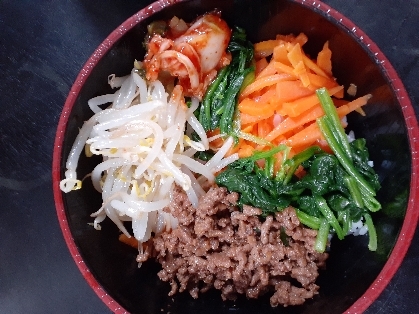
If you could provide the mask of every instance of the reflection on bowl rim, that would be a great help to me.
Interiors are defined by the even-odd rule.
[[[345,313],[359,313],[365,311],[377,298],[389,283],[399,267],[408,249],[414,234],[419,216],[419,211],[415,210],[416,205],[419,205],[419,160],[417,156],[419,152],[419,129],[414,110],[402,82],[388,60],[373,41],[349,19],[327,5],[319,1],[291,0],[319,13],[339,23],[338,27],[342,27],[356,37],[359,43],[372,52],[375,63],[379,64],[381,68],[391,85],[401,106],[407,129],[412,157],[412,168],[409,200],[405,218],[394,248],[382,270],[366,292],[348,309]],[[89,58],[78,75],[70,91],[59,120],[54,146],[52,171],[54,196],[59,223],[69,250],[79,269],[88,283],[103,302],[115,313],[127,313],[125,309],[107,293],[91,272],[83,260],[71,234],[64,207],[62,194],[58,184],[61,179],[61,168],[60,170],[62,147],[66,128],[70,113],[81,89],[94,67],[113,45],[117,41],[127,32],[147,17],[173,4],[188,0],[161,0],[151,4],[130,17],[111,33],[100,45]]]

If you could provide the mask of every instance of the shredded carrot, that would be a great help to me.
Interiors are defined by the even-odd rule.
[[[300,33],[293,41],[292,39],[292,43],[297,44],[297,43],[301,46],[303,46],[308,40],[308,38],[306,34],[302,33]]]
[[[249,98],[245,98],[239,105],[238,107],[241,113],[250,114],[248,115],[257,116],[272,116],[274,113],[274,108],[268,103],[260,104],[257,102]]]
[[[271,102],[276,95],[276,85],[275,85],[265,88],[261,94],[256,96],[257,101],[261,104],[266,103],[271,103]]]
[[[289,51],[287,56],[291,64],[294,68],[293,72],[294,72],[296,76],[298,76],[303,84],[304,88],[310,85],[310,81],[308,77],[308,74],[307,69],[304,62],[303,52],[302,52],[300,44],[297,42]]]
[[[342,117],[353,111],[358,111],[361,115],[365,115],[365,113],[362,109],[362,106],[366,105],[368,101],[372,96],[371,94],[367,94],[367,95],[362,96],[346,104],[348,105],[346,105],[348,108],[348,112],[344,113],[341,110],[340,112],[340,108],[346,106],[344,105],[338,108],[337,109],[339,116]]]
[[[320,117],[324,114],[323,110],[321,106],[317,106],[312,110],[296,118],[287,117],[284,121],[277,125],[265,138],[268,141],[272,141],[277,137],[287,132],[292,131],[296,128],[314,120]]]
[[[304,54],[303,59],[305,66],[311,70],[316,74],[330,79],[330,77],[329,75],[325,73],[325,71],[321,68],[307,56],[305,55]]]
[[[295,100],[292,102],[288,102],[283,104],[283,110],[287,115],[291,117],[295,117],[300,115],[309,109],[320,103],[318,98],[316,94],[313,95],[309,96],[308,96]],[[338,86],[328,90],[329,94],[333,95],[343,89],[343,86]]]
[[[262,115],[254,116],[240,112],[240,121],[242,126],[245,125],[247,125],[253,123],[253,124],[258,122],[259,121],[264,119],[269,118],[269,115]]]
[[[272,57],[274,61],[278,61],[283,63],[287,65],[291,65],[289,61],[287,56],[288,52],[287,48],[285,44],[282,43],[280,44],[274,48]]]
[[[264,41],[254,44],[254,54],[256,58],[265,57],[270,56],[273,52],[274,47],[278,45],[280,41],[279,39],[275,40],[268,40]]]
[[[261,59],[255,62],[255,76],[258,76],[261,72],[261,71],[267,67],[269,63],[268,62],[266,58],[261,58]]]
[[[288,80],[292,77],[291,76],[286,74],[275,74],[267,76],[266,76],[254,81],[245,88],[240,95],[240,97],[245,97],[251,94],[264,88],[275,84],[282,81]]]
[[[294,69],[292,66],[290,66],[278,61],[274,61],[273,63],[273,67],[280,73],[284,73],[288,74],[293,77],[296,78],[298,78],[299,77],[295,74]]]
[[[257,75],[256,76],[255,80],[257,80],[263,77],[275,74],[277,73],[277,70],[274,63],[272,62],[271,62]]]
[[[308,76],[310,80],[310,83],[317,89],[321,87],[331,88],[336,86],[338,85],[336,81],[333,79],[324,77],[320,75],[311,73],[308,73]]]
[[[339,85],[332,75],[331,51],[327,42],[314,60],[307,55],[302,48],[308,39],[306,35],[302,33],[297,36],[291,35],[279,35],[273,40],[268,40],[255,44],[255,80],[244,89],[239,96],[238,110],[240,115],[241,132],[257,137],[263,142],[270,143],[274,145],[285,144],[291,147],[290,156],[314,144],[319,145],[326,150],[330,150],[315,120],[325,115],[315,92],[318,88],[325,87],[333,98],[340,119],[353,111],[365,114],[362,108],[371,96],[367,95],[358,98],[350,102],[342,99],[344,95],[344,87]],[[249,140],[239,139],[238,144],[231,149],[227,154],[238,153],[240,158],[252,155],[254,151],[268,149],[269,144],[257,144]],[[210,147],[220,148],[224,140],[220,138],[210,143]],[[218,133],[213,131],[207,136],[212,136]],[[278,159],[282,158],[278,154]]]
[[[332,74],[332,64],[331,59],[332,53],[330,49],[329,48],[328,42],[327,41],[324,45],[322,50],[318,53],[317,60],[317,65],[325,72],[329,75],[331,76]]]
[[[304,87],[300,80],[295,80],[293,81],[288,81],[278,82],[276,85],[276,96],[278,101],[287,102],[295,100],[299,98],[315,94],[313,93],[315,92],[306,87]]]
[[[124,234],[120,234],[119,238],[119,242],[120,241],[136,249],[138,249],[138,244],[139,244],[138,240],[135,239],[135,237],[131,237],[129,238]]]
[[[262,138],[266,137],[272,128],[272,119],[270,118],[260,121],[257,125],[258,129],[258,137]]]
[[[285,141],[285,144],[293,148],[293,150],[297,153],[312,145],[320,138],[322,138],[322,134],[318,126],[317,127],[317,123],[314,122],[308,126],[301,131],[292,136]]]
[[[243,144],[238,150],[238,154],[239,158],[243,158],[248,157],[252,155],[254,151],[254,147],[248,144]]]

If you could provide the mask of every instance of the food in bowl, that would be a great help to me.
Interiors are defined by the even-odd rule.
[[[244,31],[237,27],[232,31],[216,12],[205,14],[190,24],[176,17],[164,22],[150,23],[147,54],[142,62],[136,61],[130,75],[122,78],[111,75],[108,83],[119,89],[115,94],[101,95],[90,100],[89,105],[95,115],[83,125],[67,160],[66,179],[61,181],[61,189],[66,192],[81,187],[81,181],[76,178],[77,161],[84,146],[88,154],[102,155],[104,159],[91,173],[94,188],[102,193],[103,205],[94,215],[94,227],[100,230],[100,223],[108,216],[123,233],[122,240],[128,242],[131,236],[124,223],[130,220],[139,251],[137,259],[140,264],[153,255],[164,266],[158,277],[171,283],[170,295],[188,289],[193,298],[212,287],[222,290],[222,299],[235,299],[238,293],[253,299],[271,289],[276,290],[270,300],[271,305],[298,305],[317,294],[318,267],[323,267],[327,257],[326,249],[331,228],[340,239],[353,232],[369,235],[369,250],[377,250],[377,240],[371,214],[382,207],[374,197],[380,186],[363,139],[349,141],[341,126],[348,124],[342,118],[355,109],[361,113],[370,96],[362,96],[351,101],[343,100],[343,86],[339,86],[332,75],[330,50],[326,42],[314,61],[301,49],[308,39],[304,34],[282,36],[252,45],[246,40]],[[113,103],[104,110],[98,106]],[[354,86],[350,86],[350,94],[354,95]]]

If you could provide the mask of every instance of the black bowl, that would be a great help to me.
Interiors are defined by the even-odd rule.
[[[58,217],[68,246],[81,272],[100,298],[115,312],[157,313],[161,312],[180,313],[339,313],[344,312],[359,313],[366,309],[384,289],[398,268],[407,250],[416,227],[418,216],[413,209],[419,202],[418,187],[418,177],[413,175],[419,171],[417,155],[419,151],[417,121],[407,94],[395,71],[374,43],[348,19],[321,2],[278,0],[253,1],[211,0],[172,1],[162,0],[150,6],[131,17],[105,39],[86,63],[76,80],[69,94],[60,119],[56,136],[53,163],[53,185]],[[108,220],[104,221],[100,233],[87,224],[92,221],[89,215],[101,206],[101,196],[88,184],[84,184],[83,189],[66,194],[61,193],[58,182],[64,177],[65,161],[80,127],[91,115],[86,101],[95,96],[110,92],[107,82],[107,76],[112,73],[119,75],[128,74],[132,67],[134,59],[143,59],[144,53],[141,43],[146,33],[146,26],[153,20],[178,16],[188,21],[215,8],[221,9],[223,18],[231,25],[238,25],[246,29],[249,37],[253,42],[273,38],[276,34],[307,33],[309,41],[305,46],[307,53],[315,55],[327,39],[333,52],[333,71],[339,83],[347,86],[351,83],[358,85],[358,95],[370,93],[374,96],[365,108],[366,118],[359,115],[350,116],[350,127],[358,137],[365,137],[382,184],[378,197],[384,208],[374,216],[378,235],[378,248],[376,252],[369,252],[367,246],[367,237],[348,237],[343,241],[332,241],[332,249],[326,270],[319,275],[320,294],[300,307],[270,308],[268,296],[257,300],[248,300],[243,297],[234,303],[222,302],[218,291],[211,291],[194,300],[186,293],[168,297],[169,285],[159,280],[156,274],[160,266],[152,261],[145,263],[139,270],[135,261],[136,251],[118,242],[118,229]],[[82,178],[92,170],[98,159],[81,157],[77,177]]]

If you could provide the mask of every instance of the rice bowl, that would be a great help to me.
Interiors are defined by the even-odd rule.
[[[71,95],[67,101],[66,105],[63,112],[61,119],[59,131],[57,133],[56,145],[56,149],[54,157],[54,182],[57,182],[57,179],[61,178],[60,171],[60,164],[62,159],[61,155],[65,157],[66,153],[60,150],[62,146],[61,142],[64,140],[65,141],[63,146],[68,150],[68,146],[71,141],[74,140],[74,136],[76,133],[76,128],[73,128],[77,125],[80,125],[81,121],[84,120],[87,115],[87,113],[83,107],[86,105],[81,104],[86,101],[86,98],[90,98],[94,96],[98,95],[104,90],[100,90],[95,86],[90,87],[90,88],[85,86],[84,86],[82,90],[80,90],[81,86],[82,83],[86,83],[87,85],[88,86],[89,82],[94,85],[98,83],[93,83],[91,82],[103,81],[103,79],[99,80],[96,76],[98,75],[103,77],[108,75],[109,73],[109,69],[107,69],[106,73],[102,73],[105,71],[95,70],[98,68],[94,67],[92,69],[92,65],[101,64],[101,62],[105,62],[106,58],[111,58],[112,53],[106,53],[109,48],[109,43],[111,42],[115,42],[116,43],[116,47],[111,48],[116,50],[113,50],[113,54],[118,53],[119,53],[124,57],[120,59],[120,55],[114,60],[119,60],[115,62],[122,62],[122,60],[121,59],[124,59],[125,65],[125,70],[130,61],[130,59],[132,60],[134,56],[141,55],[141,51],[131,51],[127,54],[131,54],[133,55],[126,56],[127,52],[126,45],[127,45],[127,41],[124,42],[124,39],[128,38],[128,42],[133,39],[130,39],[130,36],[137,36],[137,32],[141,33],[141,27],[137,27],[131,31],[126,34],[122,40],[122,41],[117,42],[121,35],[118,31],[110,35],[107,40],[105,40],[104,44],[98,48],[98,49],[92,58],[87,64],[84,71],[79,77],[76,83],[73,87],[73,92],[77,92],[75,93],[71,93]],[[82,230],[84,230],[83,233],[86,232],[85,234],[76,240],[78,246],[79,246],[85,261],[89,262],[89,255],[94,253],[89,253],[87,248],[91,245],[86,243],[94,240],[92,239],[96,239],[93,241],[98,241],[98,243],[101,243],[102,241],[100,237],[103,237],[103,235],[97,235],[92,232],[91,233],[87,227],[87,222],[88,214],[85,218],[84,216],[85,214],[80,213],[83,218],[79,216],[72,216],[75,214],[68,208],[74,208],[75,204],[78,207],[93,207],[88,199],[90,198],[91,191],[87,190],[87,191],[78,195],[78,197],[71,199],[73,198],[65,198],[65,205],[67,209],[67,213],[71,212],[74,214],[68,214],[66,215],[71,215],[66,218],[63,205],[62,197],[60,193],[56,190],[55,189],[55,193],[57,204],[57,208],[60,219],[60,223],[62,223],[62,225],[64,232],[68,232],[69,228],[71,229],[73,234],[79,234],[81,229]],[[389,98],[389,93],[388,95],[389,89],[388,85],[386,85],[389,79],[389,78],[384,75],[388,75],[387,74],[383,74],[383,72],[377,72],[378,70],[377,69],[373,70],[372,68],[365,67],[366,71],[372,71],[367,73],[371,77],[373,77],[378,76],[378,80],[374,80],[378,86],[374,86],[370,81],[367,85],[365,82],[359,82],[357,81],[361,78],[366,76],[362,75],[356,79],[356,75],[353,71],[349,71],[352,73],[348,73],[347,69],[345,69],[345,65],[343,64],[339,65],[339,60],[335,60],[336,64],[338,65],[337,68],[338,73],[336,75],[338,78],[347,82],[357,82],[358,87],[359,86],[364,86],[366,92],[374,91],[377,96],[378,97],[376,98],[385,103]],[[340,311],[344,310],[350,306],[355,300],[355,299],[360,297],[368,286],[372,283],[375,284],[381,283],[380,284],[379,288],[378,286],[374,289],[370,290],[370,294],[368,297],[368,293],[364,298],[361,298],[350,310],[350,311],[354,311],[359,307],[364,307],[371,303],[373,298],[377,296],[379,290],[385,288],[382,285],[383,280],[381,279],[376,281],[377,282],[373,283],[373,281],[377,275],[383,264],[382,260],[381,262],[380,261],[376,265],[372,268],[375,269],[371,274],[369,279],[364,284],[359,286],[357,294],[353,296],[351,300],[347,301],[348,303],[341,305],[336,305],[341,309]],[[312,12],[312,7],[316,7],[316,10],[321,10],[320,13],[322,15],[328,14],[325,12],[328,12],[329,8],[328,7],[324,5],[320,5],[320,7],[319,7],[305,3],[304,5],[296,4],[279,4],[276,8],[277,12],[287,12],[287,10],[298,10],[296,11],[300,13],[304,10],[305,14],[313,14],[311,13],[307,13],[306,11]],[[370,135],[375,133],[374,130],[379,130],[385,128],[384,126],[378,125],[374,125],[374,123],[371,123],[367,126],[365,121],[358,121],[360,122],[354,121],[355,125],[358,123],[360,130],[359,132],[355,127],[357,133],[369,133],[366,135],[372,137],[371,140],[374,141],[374,136],[376,135]],[[357,62],[361,65],[368,64],[373,64],[372,61],[376,62],[374,58],[371,61],[371,57],[365,52],[364,48],[359,47],[355,44],[349,43],[348,46],[352,48],[350,49],[355,49],[354,55],[360,56],[358,55],[363,54],[363,57],[359,58]],[[402,121],[402,113],[406,116],[412,116],[411,106],[408,104],[406,106],[406,99],[408,103],[408,101],[407,97],[403,99],[404,103],[403,109],[404,111],[402,112],[393,105],[388,105],[387,109],[398,117],[399,121]],[[97,293],[102,294],[101,290],[102,288],[97,284],[96,280],[83,264],[84,263],[80,264],[86,277],[90,279],[88,280],[93,283],[96,288],[95,288]],[[377,57],[375,58],[380,58],[380,60],[385,60],[380,54],[378,49],[369,42],[368,38],[364,35],[363,36],[359,30],[357,30],[357,35],[362,37],[365,43],[366,41],[368,46],[369,43],[370,49],[371,49],[375,52],[377,52]],[[69,246],[73,253],[73,256],[77,256],[78,261],[82,261],[78,252],[77,254],[78,249],[76,247],[74,242],[72,242],[71,238],[66,239],[68,240]],[[283,24],[277,28],[281,28],[281,31],[287,32],[291,32],[293,28],[289,26],[291,25],[284,17]],[[392,84],[399,84],[399,82],[396,78],[394,71],[388,64],[387,61],[384,65],[386,66],[385,69],[388,74],[389,72],[392,78],[392,79],[396,79],[395,83]],[[127,21],[125,25],[127,29],[130,29],[131,25],[140,22],[140,20],[138,20],[138,16],[134,16],[134,17]],[[120,248],[118,247],[118,243],[113,243],[111,251],[116,250],[114,252],[120,252],[121,256],[126,255],[125,250],[124,248]],[[93,269],[96,274],[101,272],[100,269],[105,270],[105,265],[107,264],[102,261],[103,262],[98,262],[103,265],[101,266],[97,266],[93,267],[89,264],[89,268]],[[399,88],[398,93],[397,91],[396,98],[397,96],[399,100],[406,96],[405,93],[403,96],[404,90],[402,87],[403,86],[399,86],[395,89]],[[337,18],[338,16],[340,19],[340,15],[337,13],[332,11],[329,11],[328,15],[329,19],[335,20],[339,20]],[[374,117],[374,115],[380,115],[380,109],[376,107],[371,109],[372,113],[368,113],[370,117]],[[305,310],[310,311],[310,307],[312,310],[317,308],[315,307],[317,306],[322,306],[318,304],[322,303],[321,302],[316,305],[316,301],[314,301],[312,305],[310,303],[306,305],[307,309]],[[400,254],[400,252],[404,252],[407,248],[403,246],[400,244],[398,247],[396,244],[396,248],[394,252],[393,250],[392,257],[398,249]],[[394,232],[395,233],[391,236],[393,237],[397,234],[400,227],[401,227],[401,223],[400,220],[396,220],[399,221],[394,225],[396,226]],[[311,16],[311,21],[310,19],[305,23],[312,23],[319,18],[318,15],[314,14],[315,15],[309,15],[310,18]],[[350,25],[352,28],[352,24],[348,21],[344,19],[343,20],[344,26],[340,26],[342,27],[346,27],[343,29],[350,29]],[[386,273],[391,275],[394,273],[395,269],[390,267],[395,267],[393,266],[388,266],[388,267],[384,269],[388,272]],[[411,191],[415,191],[415,187],[417,183],[414,178],[413,178],[411,182],[410,183]],[[100,280],[105,287],[109,284],[109,279],[103,278],[102,274]],[[348,246],[351,248],[356,252],[359,248],[357,243],[352,243]],[[121,300],[123,300],[127,298],[119,294],[121,292],[116,292],[114,298]],[[331,31],[333,35],[332,28],[334,30],[333,31],[339,33],[339,29],[337,30],[327,23],[330,23],[324,21],[328,26],[325,28],[330,27],[329,31]],[[416,125],[413,124],[413,130],[412,127],[407,127],[408,132],[417,132],[417,128],[415,129]],[[407,215],[413,215],[412,210],[412,203],[410,203],[407,211]],[[179,3],[177,7],[179,11],[182,11],[182,5],[188,5],[186,1],[185,3]],[[340,39],[338,35],[335,35],[336,40],[336,44],[340,44],[343,39],[341,38]],[[415,215],[410,218],[414,218],[409,220],[411,224],[415,224],[417,219]],[[410,231],[410,233],[406,233],[406,230],[401,233],[406,235],[409,240],[413,231]],[[330,36],[331,33],[327,34],[321,35],[318,34],[313,36],[319,37],[323,37],[324,38]],[[135,306],[131,304],[132,305],[126,305],[128,306],[130,311],[135,311]],[[105,298],[109,304],[110,302],[110,305],[113,301],[114,303],[113,298],[108,297],[110,298]],[[404,172],[406,176],[409,177],[409,175],[410,169],[405,169]],[[256,32],[249,30],[249,32],[252,36],[257,37],[257,36]],[[391,177],[390,173],[383,171],[382,175],[386,176]],[[413,142],[413,144],[411,144],[411,149],[412,151],[416,151],[417,147],[415,147]],[[116,270],[116,272],[120,274],[126,272],[126,270],[121,269],[123,270]],[[106,226],[106,229],[109,229],[114,230],[110,233],[114,233],[116,230],[109,226]],[[151,11],[149,10],[145,11],[141,12],[143,13],[139,13],[139,16],[142,16],[142,14],[148,13]],[[118,71],[123,72],[125,72],[125,73],[120,73],[121,75],[125,74],[127,72],[126,71],[122,69],[118,69]],[[158,4],[155,4],[154,8],[160,8],[161,4],[157,3]],[[226,5],[225,4],[226,8],[225,12],[228,17],[228,6]],[[265,26],[265,32],[269,32],[269,26]],[[385,130],[383,133],[389,133],[394,131],[392,130]],[[127,279],[128,282],[132,282],[132,284],[136,285],[133,283],[134,279]],[[329,288],[329,292],[325,291],[325,295],[327,296],[327,294],[334,288]],[[413,162],[412,166],[414,170],[417,165]],[[404,228],[412,228],[412,225],[408,226],[406,224]],[[95,203],[100,206],[100,201],[96,200]],[[381,86],[386,86],[388,87],[384,87],[380,90],[377,88]],[[64,136],[64,131],[67,126],[67,132]],[[407,186],[408,184],[409,179],[407,178],[406,179],[405,178]],[[340,31],[341,36],[344,33],[341,28]],[[70,117],[68,115],[70,112],[70,110],[73,110]],[[85,99],[84,100],[79,98],[78,97],[76,101],[76,97],[78,96]],[[296,29],[299,26],[297,25],[292,26]],[[115,310],[119,307],[117,306],[111,309]],[[379,142],[375,141],[376,145],[380,145]],[[202,10],[207,9],[203,7],[199,9]],[[386,218],[382,221],[386,222],[388,218]],[[133,265],[132,264],[130,268],[134,270]],[[170,13],[165,13],[169,15],[173,14],[172,12]],[[386,149],[393,149],[390,147],[386,147]],[[88,241],[84,244],[82,244],[83,241]],[[388,278],[384,280],[388,282],[389,278],[387,277]],[[220,5],[219,3],[220,7],[224,7],[221,3]],[[164,14],[164,9],[160,14]],[[85,169],[89,168],[86,164]],[[396,129],[396,131],[400,131],[400,129]],[[105,233],[104,229],[101,233]],[[244,22],[241,25],[245,26]],[[238,20],[240,20],[240,16],[239,15]],[[339,56],[338,52],[335,54]],[[128,259],[126,261],[129,265]],[[141,26],[141,23],[137,25]],[[116,253],[111,253],[111,255],[112,255]],[[374,257],[372,257],[372,260],[374,260]],[[195,306],[199,306],[197,303]],[[73,227],[69,227],[68,224],[71,226]],[[269,36],[265,34],[264,36]],[[89,93],[87,91],[90,89]],[[408,133],[403,133],[407,135]],[[76,232],[75,230],[80,230],[78,231]],[[332,267],[332,273],[333,271],[334,267],[333,269]],[[120,302],[125,303],[121,301],[117,301]],[[403,130],[403,127],[400,128]],[[66,220],[69,219],[69,222]],[[324,274],[327,276],[327,273]],[[119,51],[118,47],[120,47]],[[373,86],[369,86],[372,84]],[[346,254],[349,254],[350,250],[349,252]],[[412,122],[414,123],[417,121]],[[123,283],[120,284],[124,285]],[[158,9],[155,10],[158,11]],[[304,27],[304,25],[301,26]],[[277,30],[274,31],[277,32]],[[326,278],[325,280],[327,282]],[[236,22],[239,23],[241,22]],[[119,68],[119,63],[118,66]],[[103,72],[101,73],[98,72]],[[380,77],[381,74],[381,79]],[[414,230],[414,225],[413,228]],[[116,254],[119,255],[118,253]],[[142,276],[144,275],[143,273]]]

